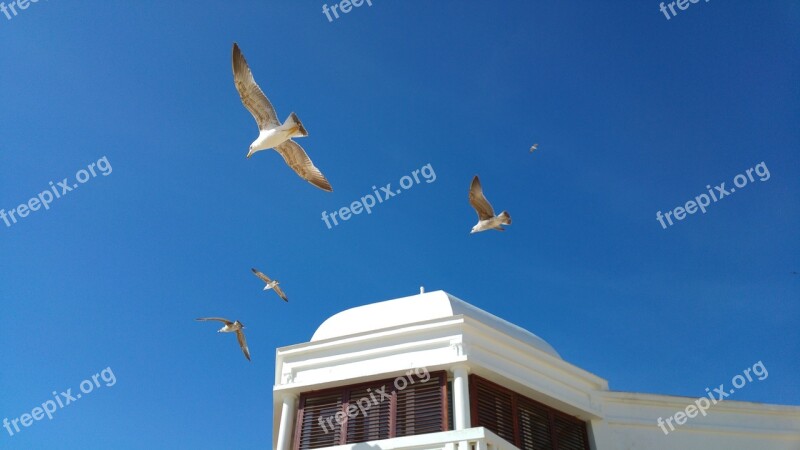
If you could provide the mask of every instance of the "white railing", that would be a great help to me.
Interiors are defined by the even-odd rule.
[[[330,447],[325,448],[331,450],[519,450],[517,447],[502,438],[484,427],[476,427],[467,429],[410,436]]]

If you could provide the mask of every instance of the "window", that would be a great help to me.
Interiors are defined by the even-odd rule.
[[[295,434],[295,450],[304,450],[404,436],[446,431],[449,423],[448,387],[446,373],[442,371],[429,374],[430,378],[423,382],[424,378],[414,373],[396,378],[301,394]]]
[[[473,374],[470,378],[470,393],[472,426],[483,426],[523,450],[589,450],[586,424],[579,419],[537,402]]]
[[[300,449],[311,449],[336,445],[339,443],[341,430],[338,428],[329,429],[325,426],[324,419],[334,414],[342,409],[342,395],[334,392],[327,395],[310,396],[301,400],[300,406],[303,413],[298,421],[298,427],[300,430],[298,443]],[[323,418],[323,422],[319,424],[317,418]]]

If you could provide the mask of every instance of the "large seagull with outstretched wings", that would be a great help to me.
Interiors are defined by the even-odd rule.
[[[233,72],[235,85],[243,104],[255,119],[259,129],[259,135],[249,147],[248,158],[258,151],[274,148],[283,158],[287,164],[302,178],[320,189],[327,191],[333,191],[331,185],[321,172],[312,162],[302,147],[290,138],[297,137],[304,137],[308,134],[302,123],[293,111],[282,125],[278,118],[273,106],[255,81],[250,69],[238,45],[234,42],[232,57]]]
[[[475,233],[492,229],[502,231],[506,230],[501,225],[511,225],[511,218],[507,211],[503,211],[499,215],[495,215],[494,211],[491,205],[484,196],[479,178],[476,174],[473,179],[470,187],[469,196],[469,202],[478,214],[479,220],[477,224],[472,228],[471,233]]]

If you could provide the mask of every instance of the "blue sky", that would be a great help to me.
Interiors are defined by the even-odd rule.
[[[799,205],[800,7],[796,2],[699,2],[667,21],[655,2],[405,2],[376,0],[328,23],[320,2],[140,2],[39,1],[8,20],[1,14],[0,207],[9,211],[102,158],[113,168],[8,227],[0,221],[0,356],[0,418],[16,418],[94,374],[110,366],[116,380],[12,436],[0,428],[0,448],[263,448],[271,443],[274,348],[307,341],[321,322],[339,310],[439,288],[534,332],[554,346],[566,360],[609,380],[614,390],[696,396],[763,360],[769,378],[744,387],[730,399],[800,405],[800,275]],[[299,179],[273,151],[244,158],[257,130],[232,83],[230,52],[237,41],[282,120],[295,110],[311,134],[300,141],[335,189],[328,194]],[[320,212],[336,210],[428,163],[436,171],[436,182],[422,183],[330,230]],[[664,230],[656,219],[656,211],[669,211],[764,161],[771,178],[755,182]],[[469,182],[476,173],[496,210],[508,209],[514,221],[505,233],[468,234],[477,219],[467,200]],[[194,322],[195,317],[219,315],[245,323],[253,362],[243,359],[233,336],[215,334],[216,324]],[[263,292],[251,266],[280,280],[291,302]]]

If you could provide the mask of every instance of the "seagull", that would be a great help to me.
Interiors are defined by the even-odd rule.
[[[473,179],[470,188],[469,197],[469,201],[471,205],[477,212],[479,219],[478,223],[472,228],[471,234],[492,229],[500,231],[506,230],[501,225],[511,225],[511,218],[507,211],[502,212],[496,216],[492,207],[483,194],[482,188],[477,174]]]
[[[235,42],[233,46],[232,62],[235,85],[243,104],[256,120],[259,130],[259,135],[249,148],[248,159],[256,152],[273,148],[282,156],[286,163],[302,178],[319,188],[328,192],[332,191],[331,185],[321,172],[312,162],[302,147],[290,138],[295,137],[304,137],[308,134],[302,123],[293,111],[282,125],[278,119],[276,112],[268,99],[255,81],[248,64],[238,46]]]
[[[251,360],[249,351],[243,331],[242,331],[244,327],[242,323],[238,321],[232,322],[224,318],[212,317],[206,318],[198,318],[197,321],[207,321],[211,320],[223,322],[224,326],[217,331],[226,333],[235,332],[237,336],[238,342],[244,354],[248,361]]]
[[[530,149],[530,153],[531,153],[537,149],[538,147],[538,143],[535,143]]]
[[[272,280],[264,274],[256,269],[252,268],[252,272],[259,278],[266,283],[264,290],[272,289],[286,302],[288,302],[288,298],[279,286],[279,281],[275,280]]]

